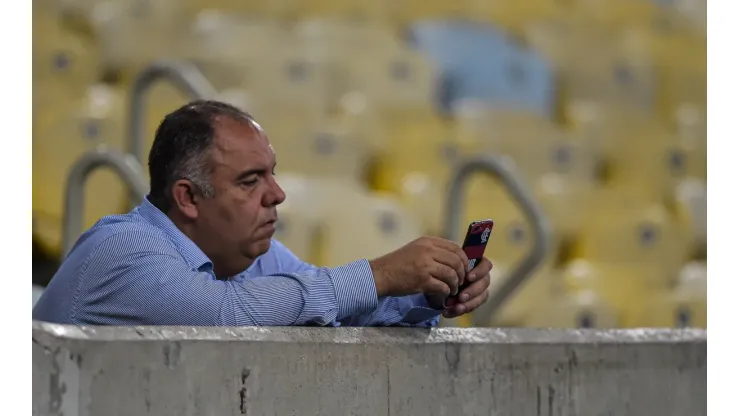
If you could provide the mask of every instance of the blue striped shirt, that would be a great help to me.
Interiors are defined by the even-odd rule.
[[[378,297],[368,259],[363,259],[334,268],[318,267],[303,262],[278,241],[273,240],[267,253],[258,258],[247,270],[229,280],[218,280],[208,257],[172,223],[165,214],[146,200],[128,214],[104,217],[80,237],[33,309],[33,320],[79,325],[173,325],[196,326],[284,326],[288,325],[375,326],[436,326],[441,310],[430,308],[422,294],[402,297]]]

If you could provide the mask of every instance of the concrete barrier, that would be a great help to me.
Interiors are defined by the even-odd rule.
[[[81,328],[33,322],[33,415],[236,415],[478,415],[697,416],[706,414],[706,332],[701,330],[550,330],[516,329],[294,328],[201,328],[179,327]]]

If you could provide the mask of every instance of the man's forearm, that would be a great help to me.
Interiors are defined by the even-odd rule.
[[[250,278],[240,283],[232,283],[228,291],[221,318],[225,325],[248,326],[273,326],[317,324],[327,325],[354,315],[370,313],[375,310],[378,304],[377,294],[367,261],[359,261],[335,268],[312,268],[297,273],[279,274]]]

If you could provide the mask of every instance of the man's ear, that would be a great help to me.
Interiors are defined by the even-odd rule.
[[[190,181],[186,179],[180,179],[174,183],[172,187],[173,203],[173,207],[182,213],[186,218],[193,219],[197,218],[198,214],[198,207],[196,201],[197,190],[194,184]]]

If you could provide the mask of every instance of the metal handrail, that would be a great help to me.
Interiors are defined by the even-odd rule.
[[[474,173],[485,172],[499,179],[522,210],[527,220],[533,225],[534,233],[534,243],[530,252],[514,267],[496,291],[492,293],[487,302],[483,304],[473,316],[473,325],[478,326],[487,326],[491,318],[501,307],[509,297],[531,274],[548,255],[552,245],[552,231],[544,213],[515,172],[508,168],[502,159],[492,155],[488,155],[464,159],[453,169],[452,177],[447,194],[444,237],[450,240],[455,240],[460,229],[460,223],[463,212],[463,198],[464,184]]]
[[[145,107],[146,93],[157,81],[166,80],[194,100],[214,97],[217,91],[198,68],[192,63],[185,61],[172,61],[162,60],[153,63],[143,69],[137,76],[133,83],[132,87],[129,111],[129,133],[128,152],[135,157],[140,164],[144,167],[145,120],[146,112]],[[137,204],[136,195],[132,195],[132,204]]]
[[[62,246],[63,259],[68,255],[83,229],[84,190],[87,179],[92,172],[101,167],[109,167],[121,178],[133,194],[137,195],[140,202],[148,192],[148,188],[141,165],[132,155],[120,153],[104,146],[100,146],[83,154],[71,168],[67,177],[64,202]]]

